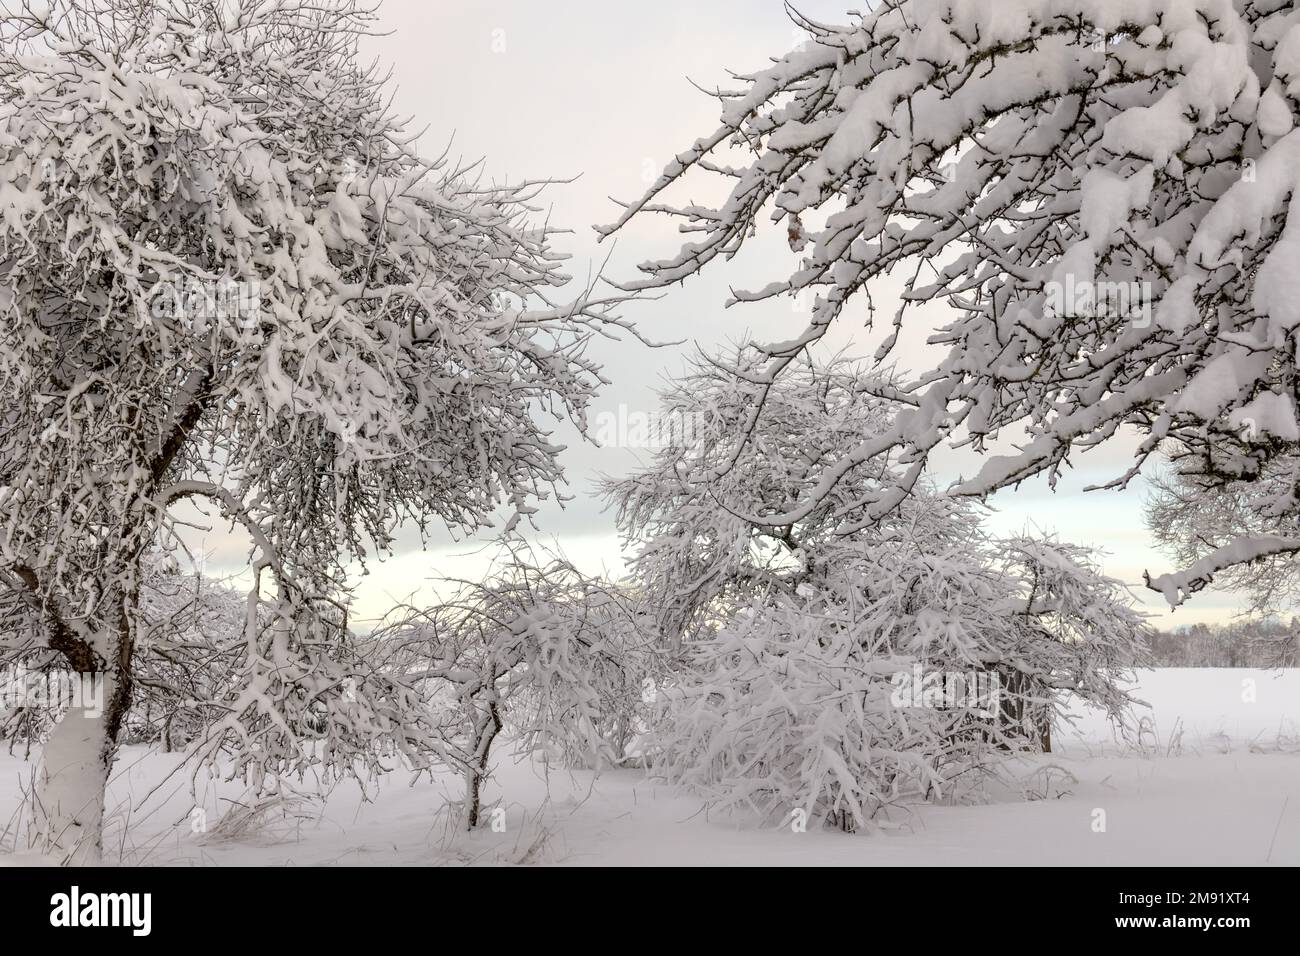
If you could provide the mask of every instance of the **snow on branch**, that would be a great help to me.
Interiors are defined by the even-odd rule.
[[[1144,572],[1145,583],[1148,587],[1161,593],[1172,608],[1176,608],[1192,595],[1212,582],[1213,575],[1223,570],[1259,561],[1268,557],[1300,553],[1300,538],[1271,536],[1262,536],[1253,538],[1240,538],[1225,546],[1218,548],[1178,572],[1152,577]]]
[[[1144,438],[1113,485],[1127,484],[1166,440],[1179,443],[1221,482],[1250,479],[1297,442],[1295,336],[1300,319],[1294,264],[1300,255],[1300,229],[1288,219],[1300,181],[1300,24],[1282,0],[1135,0],[1031,0],[1016,4],[933,0],[898,0],[839,26],[807,24],[808,41],[719,94],[720,123],[667,165],[658,180],[601,233],[611,235],[637,215],[667,215],[690,237],[675,255],[644,263],[628,290],[667,287],[734,255],[764,229],[777,228],[789,239],[790,261],[758,290],[736,292],[733,303],[802,295],[814,303],[806,329],[765,349],[767,382],[784,373],[843,316],[881,326],[867,293],[885,275],[903,279],[903,292],[875,359],[890,362],[905,325],[943,316],[925,305],[946,306],[948,316],[928,340],[944,351],[900,386],[916,403],[887,430],[847,442],[837,460],[801,497],[746,516],[775,528],[807,519],[838,484],[871,458],[888,458],[909,465],[864,508],[869,521],[901,506],[941,443],[963,443],[988,459],[952,493],[979,497],[1042,473],[1052,482],[1079,454],[1135,430]],[[726,186],[726,199],[713,206],[674,200],[716,176]]]

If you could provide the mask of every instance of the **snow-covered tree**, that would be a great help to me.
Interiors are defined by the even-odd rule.
[[[675,425],[649,467],[604,484],[605,495],[616,505],[618,522],[634,552],[635,577],[668,638],[691,637],[754,596],[774,588],[789,591],[827,569],[815,565],[820,553],[833,544],[842,513],[868,490],[887,483],[888,463],[877,459],[863,462],[799,521],[775,528],[750,518],[750,514],[780,511],[804,497],[825,470],[835,467],[849,443],[888,428],[894,409],[870,397],[880,380],[841,360],[824,369],[802,361],[776,384],[740,384],[762,358],[746,346],[725,359],[696,361],[660,395],[661,415]],[[970,510],[944,501],[932,505],[955,523],[965,520]],[[898,520],[912,530],[919,509],[909,506]],[[754,419],[752,409],[761,404],[762,418]]]
[[[518,754],[551,753],[573,765],[596,767],[623,762],[629,742],[648,729],[657,679],[661,671],[656,634],[633,595],[585,575],[561,558],[541,559],[531,549],[511,543],[483,582],[442,580],[441,591],[454,586],[456,592],[429,609],[405,609],[373,638],[384,668],[402,682],[420,688],[430,702],[452,762],[467,784],[462,817],[470,830],[481,820],[483,788],[491,774],[492,745],[504,731]]]
[[[983,531],[975,504],[920,487],[878,522],[856,522],[860,501],[899,476],[878,457],[858,462],[798,520],[777,528],[751,516],[780,510],[818,486],[825,472],[839,467],[849,436],[865,438],[893,427],[893,416],[907,410],[878,397],[890,386],[842,359],[823,367],[804,362],[767,384],[760,416],[734,371],[751,365],[752,353],[701,364],[666,392],[663,406],[685,425],[645,469],[607,486],[635,555],[632,573],[669,634],[683,634],[685,659],[665,693],[665,722],[656,733],[659,772],[702,792],[718,804],[780,817],[798,811],[848,830],[864,827],[881,808],[901,798],[949,796],[951,787],[974,783],[1009,750],[1049,749],[1051,727],[1072,694],[1120,718],[1130,699],[1122,687],[1127,669],[1143,660],[1145,627],[1122,586],[1103,575],[1088,550],[1040,538],[993,539]]]
[[[615,327],[606,301],[554,302],[547,292],[566,281],[548,229],[531,225],[536,184],[490,187],[445,161],[422,159],[403,123],[389,114],[384,75],[358,58],[358,39],[374,19],[368,5],[350,0],[146,0],[126,5],[87,0],[19,1],[0,15],[0,477],[0,577],[21,602],[33,633],[76,671],[106,680],[109,704],[99,718],[71,711],[49,738],[33,809],[37,843],[66,860],[95,859],[99,850],[104,782],[133,696],[143,560],[152,548],[170,543],[169,518],[182,501],[205,501],[249,534],[255,580],[245,617],[238,682],[201,755],[223,753],[244,772],[275,775],[335,756],[348,767],[354,752],[382,739],[415,756],[431,733],[412,694],[357,663],[342,622],[345,564],[387,548],[397,522],[477,530],[501,505],[523,514],[563,478],[544,413],[582,419],[600,373],[583,352],[586,341]],[[298,734],[309,711],[332,746],[308,749]]]
[[[903,329],[921,303],[947,303],[954,317],[929,337],[943,356],[901,384],[911,407],[890,428],[856,439],[804,498],[761,515],[773,527],[800,521],[860,462],[893,452],[903,466],[900,479],[862,499],[852,521],[884,515],[915,487],[940,443],[961,442],[988,457],[977,474],[955,485],[955,493],[980,496],[1044,472],[1052,482],[1071,458],[1134,430],[1140,437],[1131,466],[1104,486],[1126,485],[1167,438],[1176,440],[1214,482],[1255,481],[1300,438],[1296,417],[1299,227],[1288,218],[1300,174],[1300,15],[1288,0],[1034,0],[1012,3],[959,0],[879,2],[844,26],[798,20],[810,37],[802,46],[720,92],[721,123],[679,155],[606,234],[638,215],[667,214],[692,239],[672,258],[646,263],[637,288],[667,287],[737,253],[770,221],[790,239],[789,268],[760,290],[736,292],[734,303],[798,295],[814,301],[807,329],[770,347],[762,380],[771,382],[845,313],[875,323],[869,290],[884,275],[904,279],[904,292],[876,360],[888,361]],[[1220,551],[1212,562],[1222,567],[1295,542],[1247,538]],[[1267,496],[1269,514],[1295,514],[1299,486],[1278,481]],[[1193,574],[1152,582],[1177,602]],[[725,183],[725,201],[702,202],[700,179]]]

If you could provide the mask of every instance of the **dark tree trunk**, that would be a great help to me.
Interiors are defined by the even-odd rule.
[[[497,702],[493,700],[488,705],[487,712],[477,728],[477,738],[474,762],[469,766],[467,784],[466,813],[467,830],[473,830],[479,825],[481,810],[481,788],[488,771],[491,744],[502,728],[502,723]]]

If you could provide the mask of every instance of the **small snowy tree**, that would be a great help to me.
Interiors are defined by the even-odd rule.
[[[585,576],[563,559],[540,560],[529,550],[512,544],[484,582],[442,581],[443,587],[454,586],[457,592],[431,609],[409,609],[375,635],[374,642],[387,671],[403,683],[420,688],[430,702],[453,764],[467,782],[462,817],[470,830],[481,822],[483,788],[490,777],[492,746],[504,731],[520,754],[552,752],[574,765],[596,767],[623,762],[629,741],[647,729],[652,704],[643,689],[660,674],[656,638],[636,602],[621,590]]]
[[[412,695],[358,663],[341,620],[345,565],[387,547],[397,521],[477,530],[501,504],[523,513],[562,480],[557,447],[538,416],[546,410],[581,421],[599,374],[582,352],[587,339],[613,327],[607,304],[589,297],[556,304],[546,294],[565,282],[548,230],[529,225],[537,184],[490,188],[444,162],[420,159],[403,124],[389,115],[383,76],[360,62],[356,44],[374,16],[354,0],[155,0],[112,6],[88,0],[9,3],[0,21],[0,272],[0,571],[44,646],[107,683],[108,705],[100,717],[70,711],[48,740],[33,809],[35,842],[66,860],[92,860],[99,854],[103,788],[133,695],[143,561],[152,547],[168,544],[172,511],[181,501],[207,501],[251,538],[255,582],[245,615],[238,683],[197,756],[227,755],[238,772],[278,775],[322,758],[349,767],[356,751],[386,739],[413,756],[431,737]],[[307,749],[299,732],[310,714],[330,745]]]
[[[878,4],[845,26],[799,20],[810,41],[720,93],[721,124],[682,153],[605,234],[637,215],[667,214],[692,238],[676,256],[645,264],[638,288],[666,287],[740,251],[770,219],[789,238],[789,269],[759,290],[736,292],[735,303],[798,295],[815,303],[805,331],[770,347],[762,381],[771,382],[846,312],[876,321],[867,293],[885,275],[904,279],[902,299],[876,361],[891,357],[910,310],[923,303],[948,303],[955,315],[929,339],[946,352],[906,383],[910,407],[889,429],[850,441],[839,461],[804,498],[761,515],[774,528],[802,520],[858,462],[893,452],[905,465],[897,483],[861,503],[866,518],[877,519],[917,486],[933,451],[950,438],[989,456],[981,470],[954,490],[977,497],[1043,472],[1053,481],[1072,457],[1134,429],[1141,436],[1131,467],[1105,486],[1124,486],[1166,439],[1177,439],[1217,484],[1255,480],[1300,438],[1295,412],[1298,227],[1288,219],[1300,174],[1300,23],[1286,0],[1027,0],[1011,3],[958,0],[900,0]],[[1217,566],[1250,559],[1280,542],[1247,540],[1217,553]],[[1295,513],[1299,485],[1277,482],[1266,503],[1269,513]],[[726,187],[725,201],[704,203],[695,177],[717,177]],[[1176,601],[1191,577],[1154,583]],[[690,202],[671,198],[680,183],[693,182]]]
[[[825,470],[838,468],[848,434],[864,437],[891,428],[900,406],[879,398],[889,386],[842,359],[822,368],[805,362],[770,384],[758,418],[734,373],[750,364],[746,352],[727,362],[703,362],[665,393],[665,407],[690,425],[643,470],[607,486],[635,554],[634,575],[668,632],[684,635],[686,660],[665,693],[666,721],[657,734],[659,772],[695,788],[721,806],[751,808],[768,817],[800,812],[845,829],[863,828],[881,808],[904,798],[947,796],[996,767],[1006,751],[1049,749],[1051,726],[1073,694],[1120,718],[1130,699],[1122,687],[1127,669],[1143,659],[1145,627],[1122,586],[1101,574],[1087,549],[1029,537],[995,540],[983,533],[975,506],[922,487],[878,521],[838,534],[862,501],[899,478],[876,457],[857,463],[799,520],[777,528],[750,516],[778,510],[818,485]]]

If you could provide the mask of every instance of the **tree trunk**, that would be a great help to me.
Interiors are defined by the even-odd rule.
[[[113,650],[103,656],[83,642],[76,642],[87,652],[68,655],[77,671],[77,695],[47,738],[29,802],[28,846],[47,854],[64,865],[96,865],[102,861],[105,791],[117,748],[117,740],[131,702],[133,686],[130,668],[133,646],[128,609],[134,602],[134,595],[122,600],[117,627],[109,637]]]
[[[488,771],[491,744],[502,728],[502,723],[497,702],[492,700],[477,730],[476,751],[473,760],[467,768],[466,827],[469,831],[477,828],[480,822],[481,804],[481,788]]]
[[[106,786],[115,751],[115,744],[110,735],[107,708],[74,706],[69,708],[52,731],[44,747],[34,788],[30,798],[29,845],[66,865],[95,865],[101,861]]]
[[[998,669],[997,673],[1004,691],[999,703],[999,721],[1013,735],[1024,739],[1026,747],[1031,747],[1036,743],[1043,753],[1051,753],[1051,733],[1052,713],[1051,708],[1045,705],[1031,705],[1025,698],[1046,692],[1045,688],[1035,685],[1027,675],[1014,669]]]

